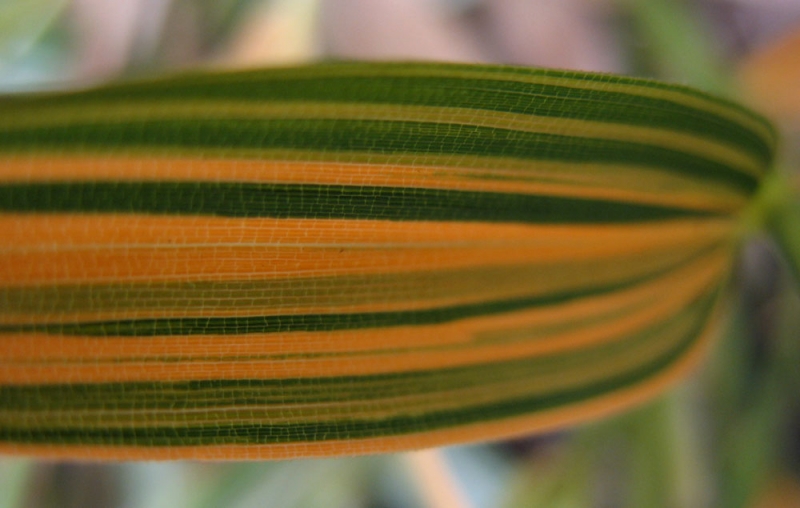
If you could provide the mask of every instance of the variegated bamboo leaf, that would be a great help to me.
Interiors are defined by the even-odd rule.
[[[0,444],[2,452],[100,458],[267,458],[379,452],[503,437],[550,429],[609,413],[653,396],[688,371],[707,348],[737,240],[739,219],[771,162],[775,133],[763,119],[733,104],[683,87],[607,75],[488,66],[338,63],[262,71],[188,75],[72,93],[11,97],[0,101]]]

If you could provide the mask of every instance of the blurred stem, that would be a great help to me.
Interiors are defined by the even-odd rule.
[[[786,413],[799,404],[798,389],[800,382],[800,371],[796,368],[800,361],[800,343],[797,339],[797,332],[800,322],[798,294],[785,291],[779,298],[780,310],[777,335],[774,340],[761,375],[750,379],[752,396],[748,398],[743,408],[737,410],[738,417],[734,420],[722,422],[720,505],[726,508],[748,508],[777,469],[783,451],[780,444],[785,438],[784,427]]]
[[[29,478],[33,468],[32,462],[24,459],[8,458],[0,462],[0,508],[15,508],[22,505],[23,498],[29,483]]]
[[[449,467],[440,449],[430,449],[407,453],[406,457],[412,477],[418,485],[419,491],[426,504],[427,508],[472,508],[464,490],[460,488],[451,468]]]
[[[731,422],[722,437],[720,473],[719,506],[726,508],[745,508],[750,506],[755,496],[762,488],[765,480],[774,470],[777,457],[777,444],[779,413],[781,400],[774,395],[763,390],[754,406],[738,415],[735,421]]]
[[[627,502],[628,507],[669,508],[684,506],[681,502],[682,495],[681,474],[687,467],[691,469],[697,461],[698,451],[690,446],[683,446],[693,441],[684,436],[687,429],[679,424],[679,414],[682,410],[678,395],[673,391],[642,408],[631,413],[624,418],[623,426],[629,444],[630,456],[629,488]]]

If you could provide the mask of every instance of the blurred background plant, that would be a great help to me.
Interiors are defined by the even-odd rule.
[[[682,507],[800,507],[800,298],[777,251],[767,238],[758,236],[742,248],[728,319],[712,358],[691,378],[660,399],[619,417],[546,436],[413,454],[268,463],[190,463],[50,464],[22,458],[0,458],[0,508],[25,507],[366,507]],[[614,72],[681,82],[741,100],[769,115],[782,129],[781,168],[800,168],[800,0],[113,0],[1,0],[0,5],[0,90],[7,92],[85,86],[113,79],[165,73],[188,67],[232,68],[290,64],[328,58],[437,60],[505,63]]]

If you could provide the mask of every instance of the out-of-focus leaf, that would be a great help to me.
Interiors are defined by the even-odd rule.
[[[654,67],[659,77],[693,85],[708,91],[721,92],[727,90],[726,74],[718,56],[715,52],[706,28],[696,20],[697,14],[685,0],[617,0],[629,8],[638,34],[637,41],[642,41],[646,44],[647,62]]]
[[[0,68],[18,58],[27,51],[58,16],[67,3],[67,0],[3,0],[0,4]]]

